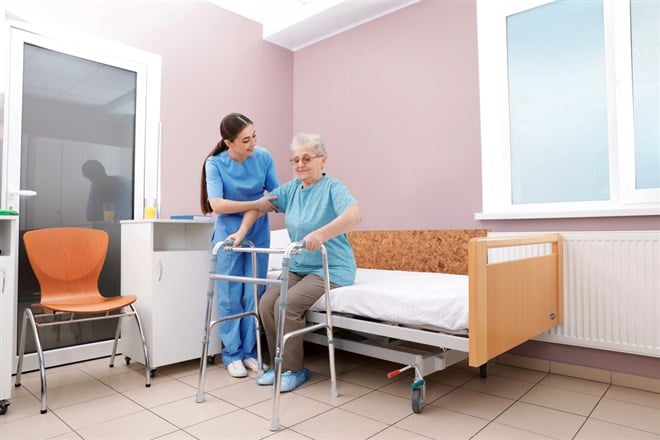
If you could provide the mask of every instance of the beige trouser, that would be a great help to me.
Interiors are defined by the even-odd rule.
[[[313,274],[302,276],[290,271],[288,281],[287,302],[284,326],[284,334],[296,330],[306,327],[305,313],[324,293],[324,282],[322,278]],[[276,367],[274,362],[277,346],[277,322],[279,310],[280,286],[270,285],[259,301],[259,313],[267,339],[270,356],[270,366]],[[303,335],[287,339],[282,359],[282,372],[290,371],[297,372],[303,368]],[[337,287],[333,282],[330,288]]]

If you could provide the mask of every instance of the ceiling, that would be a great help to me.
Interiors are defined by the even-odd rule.
[[[236,0],[208,0],[212,3],[259,23],[263,24],[263,39],[291,50],[295,51],[342,32],[420,1],[418,0]]]

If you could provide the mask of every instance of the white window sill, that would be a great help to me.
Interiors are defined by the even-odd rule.
[[[649,206],[599,209],[569,210],[516,210],[493,212],[485,212],[475,213],[475,220],[503,220],[526,219],[545,219],[568,218],[608,217],[648,216],[660,215],[660,206]]]

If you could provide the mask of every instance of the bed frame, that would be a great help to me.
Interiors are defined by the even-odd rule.
[[[416,373],[413,384],[413,410],[421,413],[424,390],[424,376],[466,359],[471,367],[480,367],[480,375],[486,378],[488,361],[549,329],[562,323],[563,300],[562,289],[562,237],[558,234],[551,234],[490,238],[486,237],[487,230],[469,230],[385,231],[356,231],[349,234],[359,268],[468,274],[469,278],[469,329],[467,335],[456,335],[380,322],[361,317],[332,314],[335,348],[403,364],[403,368],[390,373],[391,378],[412,367]],[[504,262],[489,262],[489,250],[507,247],[525,247],[544,244],[548,255],[528,257]],[[309,333],[304,336],[307,341],[327,345],[328,341],[324,333]],[[309,324],[326,322],[325,313],[308,311],[306,316]]]

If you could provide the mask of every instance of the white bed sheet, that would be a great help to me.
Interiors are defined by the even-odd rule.
[[[369,269],[358,269],[355,284],[331,290],[331,307],[333,312],[348,314],[409,326],[428,328],[457,333],[464,333],[468,327],[468,276],[450,274]],[[312,307],[312,311],[325,311],[325,299],[323,295]]]

